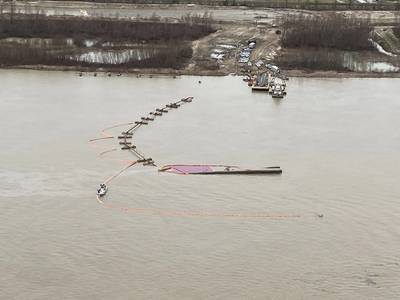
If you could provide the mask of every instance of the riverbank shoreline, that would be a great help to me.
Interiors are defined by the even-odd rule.
[[[121,5],[96,4],[79,7],[75,2],[60,2],[46,1],[39,5],[52,21],[58,18],[65,23],[65,18],[76,18],[85,22],[102,20],[128,22],[133,18],[147,20],[155,16],[167,24],[173,23],[192,14],[209,18],[209,22],[213,24],[214,30],[206,35],[186,40],[188,52],[191,44],[192,55],[187,54],[187,61],[179,61],[175,64],[164,64],[165,60],[158,64],[141,65],[137,63],[125,66],[119,62],[101,63],[110,56],[115,60],[131,51],[138,53],[137,49],[121,44],[115,45],[112,38],[104,39],[103,43],[96,42],[96,36],[82,38],[68,46],[65,57],[70,57],[72,53],[80,59],[88,60],[83,63],[76,62],[76,66],[63,66],[63,62],[54,63],[48,60],[20,60],[29,56],[30,52],[22,51],[18,45],[30,45],[35,43],[37,37],[28,36],[22,38],[17,34],[16,40],[4,41],[4,47],[13,47],[22,53],[15,60],[15,52],[11,52],[14,56],[14,62],[6,59],[2,68],[88,72],[102,72],[174,76],[184,75],[205,76],[225,76],[231,74],[258,73],[261,69],[258,64],[273,63],[282,68],[284,74],[293,77],[352,78],[371,78],[388,77],[399,78],[400,74],[393,69],[398,70],[398,62],[376,50],[351,52],[348,60],[358,68],[349,66],[347,61],[344,68],[331,67],[323,68],[317,62],[315,69],[332,69],[327,71],[307,69],[310,64],[284,63],[275,59],[291,51],[296,61],[312,56],[308,53],[306,48],[287,49],[282,47],[280,23],[283,17],[288,15],[288,11],[267,9],[263,10],[237,7],[231,8],[215,6],[210,12],[203,6],[171,5],[122,5],[124,10],[113,11]],[[362,19],[369,18],[375,25],[394,21],[395,17],[389,14],[382,15],[372,11],[367,13],[363,12],[351,12],[352,16]],[[241,61],[240,55],[246,48],[249,40],[257,41],[256,47],[249,53],[247,60]],[[366,67],[370,62],[394,64],[392,69],[378,70]],[[323,12],[308,11],[307,15],[322,16]],[[76,36],[65,35],[66,44]],[[305,12],[300,9],[292,12],[300,15]],[[56,42],[53,51],[59,54]],[[172,53],[174,59],[183,57]],[[54,34],[45,39],[56,39]],[[298,69],[285,70],[285,66]],[[17,2],[16,6],[20,9],[24,8]],[[383,33],[387,28],[379,27]],[[16,38],[10,34],[9,39]],[[30,11],[26,8],[22,13]],[[100,67],[102,64],[109,67]],[[90,63],[97,65],[92,67]],[[47,53],[51,51],[41,51]]]
[[[153,69],[120,69],[114,68],[110,69],[104,68],[97,68],[99,69],[71,66],[57,66],[35,65],[24,66],[0,67],[0,70],[27,70],[71,72],[88,73],[121,74],[143,76],[163,76],[167,77],[186,76],[200,76],[221,77],[231,75],[240,76],[243,74],[224,72],[220,70],[193,70]],[[321,71],[299,70],[281,70],[285,75],[289,77],[320,78],[400,78],[400,72],[353,72]]]

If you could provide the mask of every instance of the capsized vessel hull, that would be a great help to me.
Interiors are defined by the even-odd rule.
[[[192,175],[251,175],[274,174],[281,174],[283,170],[279,167],[269,167],[261,169],[244,169],[236,166],[218,165],[166,165],[159,169],[160,172],[165,172],[177,174]]]

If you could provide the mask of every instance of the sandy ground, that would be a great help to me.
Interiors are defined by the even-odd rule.
[[[275,29],[270,26],[260,26],[256,24],[241,24],[229,23],[220,25],[218,31],[193,43],[194,54],[191,62],[188,67],[188,71],[193,71],[206,68],[212,69],[217,66],[221,72],[226,74],[231,73],[240,73],[243,68],[238,62],[238,57],[240,50],[246,47],[248,40],[253,39],[257,40],[257,46],[252,52],[250,59],[252,61],[267,57],[276,52],[279,47],[279,36],[275,34]],[[210,57],[213,51],[223,50],[225,55],[224,59],[218,62]],[[209,62],[208,66],[205,62]]]

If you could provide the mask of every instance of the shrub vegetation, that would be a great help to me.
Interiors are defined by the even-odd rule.
[[[341,14],[331,13],[320,17],[301,15],[294,15],[286,17],[282,22],[283,27],[282,34],[282,46],[289,48],[311,47],[316,48],[329,48],[343,50],[366,50],[372,48],[368,40],[372,31],[372,27],[368,20],[353,18],[348,18]]]
[[[206,14],[202,16],[194,15],[183,16],[178,22],[173,23],[163,21],[156,17],[145,19],[128,20],[108,19],[98,19],[75,17],[48,17],[41,15],[21,15],[13,14],[0,14],[0,64],[4,66],[27,65],[43,65],[70,66],[119,68],[182,68],[192,55],[191,41],[202,37],[214,31],[210,16]],[[139,44],[146,48],[145,50],[149,55],[139,60],[133,57],[127,61],[118,65],[112,64],[84,62],[74,59],[74,54],[82,53],[85,39],[95,39],[112,44],[118,42],[118,46],[110,49],[130,49],[129,46],[120,46],[124,44]],[[1,40],[8,37],[29,38],[50,38],[56,40],[72,38],[76,47],[75,53],[71,53],[71,49],[63,49],[52,47],[37,45],[10,43]]]

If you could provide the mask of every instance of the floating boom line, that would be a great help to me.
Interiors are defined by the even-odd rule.
[[[117,124],[106,128],[101,131],[102,138],[96,138],[89,140],[89,144],[90,143],[101,140],[108,139],[114,139],[115,137],[108,132],[108,130],[128,125],[133,125],[126,130],[121,132],[117,138],[119,142],[118,143],[122,150],[127,150],[135,156],[137,160],[129,161],[127,165],[122,168],[119,172],[111,176],[105,180],[101,186],[106,184],[119,176],[128,169],[133,166],[140,163],[144,165],[152,166],[156,166],[156,165],[152,158],[147,157],[136,149],[137,148],[132,142],[134,132],[142,126],[147,125],[158,117],[162,116],[165,113],[167,113],[171,110],[179,108],[182,104],[192,102],[194,97],[187,97],[181,99],[178,101],[168,104],[161,108],[157,108],[146,116],[141,118],[139,121]],[[117,151],[116,147],[108,150],[102,151],[98,156],[102,156],[110,152]],[[97,200],[104,205],[99,196],[97,196]]]
[[[277,220],[302,218],[311,215],[317,217],[323,217],[323,214],[295,214],[271,213],[261,212],[257,213],[241,212],[234,212],[230,213],[207,211],[188,211],[170,210],[162,208],[142,208],[106,203],[98,195],[96,200],[106,208],[113,209],[128,213],[162,216],[175,217],[208,218],[241,219],[268,219]],[[137,159],[133,161],[128,161],[128,164],[115,174],[107,178],[103,184],[109,183],[131,167],[141,163],[144,165],[156,166],[154,161],[138,151],[136,146],[131,142],[133,138],[134,132],[142,126],[147,125],[151,122],[155,121],[156,118],[161,116],[171,110],[179,108],[183,104],[192,102],[193,97],[187,97],[173,103],[168,104],[161,108],[158,108],[151,112],[145,117],[143,117],[138,121],[114,125],[107,128],[103,129],[101,133],[103,137],[90,140],[92,142],[99,140],[116,138],[107,132],[108,130],[128,125],[133,125],[121,133],[117,138],[122,150],[127,150],[133,154]],[[101,155],[117,150],[115,148],[102,152]],[[212,165],[216,167],[227,167],[223,165]],[[235,165],[229,167],[237,168]]]
[[[121,150],[127,150],[129,151],[140,160],[137,160],[145,165],[157,166],[151,157],[147,157],[143,154],[138,151],[136,146],[132,144],[133,143],[127,140],[133,140],[133,133],[137,130],[142,126],[147,125],[151,122],[155,121],[155,119],[170,111],[178,108],[185,103],[189,103],[193,101],[193,97],[187,97],[181,99],[178,101],[168,104],[161,108],[157,108],[153,111],[150,112],[147,116],[141,117],[139,121],[129,123],[125,123],[127,124],[134,125],[129,128],[121,133],[118,137],[120,141],[119,144],[122,145]],[[117,127],[118,125],[113,126],[107,129]]]

